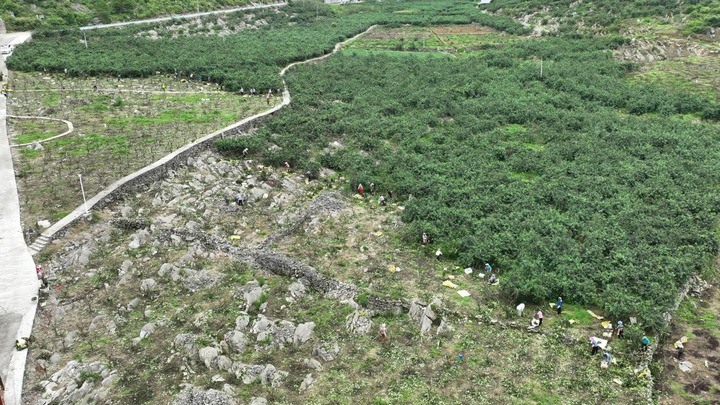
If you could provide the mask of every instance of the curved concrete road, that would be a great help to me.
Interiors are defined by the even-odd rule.
[[[22,383],[27,350],[15,351],[14,341],[19,337],[30,335],[34,318],[37,301],[32,299],[37,295],[39,284],[34,270],[35,264],[23,236],[14,168],[6,128],[6,97],[0,95],[0,375],[5,383],[5,400],[8,405],[21,405]],[[0,34],[0,44],[18,44],[29,38],[29,33]],[[4,56],[0,56],[0,70],[6,80],[7,76]]]
[[[130,25],[142,24],[160,22],[176,19],[186,19],[218,14],[225,14],[240,11],[269,8],[278,7],[287,5],[286,1],[281,3],[264,4],[241,7],[236,8],[194,13],[173,15],[165,17],[161,17],[142,20],[105,24],[86,26],[80,27],[80,30],[89,30],[107,28],[120,27]]]

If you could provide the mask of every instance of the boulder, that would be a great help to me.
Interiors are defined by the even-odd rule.
[[[306,375],[306,376],[301,383],[299,388],[299,392],[303,392],[307,390],[312,386],[315,381],[315,379],[313,378],[311,373]]]
[[[245,313],[240,315],[236,318],[236,325],[235,329],[241,331],[242,331],[246,330],[248,325],[249,325],[250,319],[249,315]]]
[[[317,357],[326,362],[332,361],[336,358],[339,353],[340,349],[337,343],[322,343],[321,345],[317,346],[313,349],[313,355]]]
[[[314,370],[318,370],[319,371],[323,369],[323,368],[320,362],[315,359],[309,358],[307,358],[303,360],[303,364],[307,367]]]
[[[165,263],[161,265],[159,270],[158,271],[158,276],[162,277],[166,277],[166,276],[171,274],[176,271],[178,271],[177,267],[169,263]]]
[[[348,315],[346,319],[346,330],[359,335],[366,334],[371,330],[373,325],[373,321],[368,317],[365,311],[355,310],[353,313]]]
[[[313,331],[315,326],[315,322],[309,322],[298,325],[295,330],[293,338],[293,342],[296,346],[304,343],[308,341],[312,336]]]
[[[211,347],[204,347],[200,349],[198,354],[200,359],[205,365],[209,369],[216,368],[215,359],[219,356],[220,352],[219,348]]]
[[[306,289],[305,285],[299,282],[296,282],[289,286],[288,290],[289,290],[291,297],[296,299],[301,297],[305,295],[306,291]]]
[[[237,330],[233,330],[225,334],[224,341],[231,350],[236,353],[242,353],[247,346],[248,342],[247,338],[243,332]]]
[[[278,370],[271,364],[267,364],[264,369],[261,373],[259,377],[262,385],[274,387],[278,387],[282,385],[283,381],[282,381],[288,374],[287,372]]]
[[[142,280],[141,284],[140,289],[142,293],[147,294],[151,293],[156,290],[157,284],[157,283],[154,279],[150,278]]]
[[[143,339],[151,334],[155,331],[155,327],[156,327],[154,323],[146,323],[142,328],[140,332],[140,339]]]

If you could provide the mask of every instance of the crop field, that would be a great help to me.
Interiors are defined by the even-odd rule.
[[[35,356],[52,351],[87,364],[97,360],[114,367],[117,383],[110,396],[124,402],[170,403],[184,383],[221,390],[229,382],[236,398],[244,402],[260,395],[275,403],[405,403],[409,404],[522,402],[537,403],[587,403],[600,396],[616,403],[632,403],[642,397],[649,381],[635,369],[643,358],[634,343],[640,330],[629,327],[627,340],[611,340],[616,361],[608,370],[600,367],[599,357],[589,357],[586,336],[603,332],[599,321],[589,316],[586,307],[569,303],[563,316],[554,316],[549,305],[542,333],[527,333],[527,321],[536,308],[529,307],[525,316],[519,317],[498,286],[488,284],[476,268],[469,276],[452,261],[430,259],[420,243],[403,244],[402,206],[394,202],[380,207],[372,194],[359,199],[341,195],[335,210],[318,211],[269,249],[314,266],[326,276],[357,284],[363,293],[356,298],[361,316],[373,314],[365,306],[369,297],[397,299],[442,300],[436,309],[453,331],[420,335],[418,323],[406,314],[376,313],[372,316],[373,328],[365,333],[354,333],[345,327],[355,310],[346,302],[309,289],[300,297],[287,293],[295,280],[248,266],[242,260],[211,249],[187,255],[191,240],[163,247],[160,236],[168,218],[177,230],[194,221],[197,230],[221,241],[230,239],[240,249],[251,249],[288,226],[318,198],[346,187],[347,179],[326,170],[317,180],[307,181],[303,174],[257,165],[252,161],[234,161],[208,152],[173,177],[97,214],[97,221],[71,231],[64,246],[86,246],[93,251],[86,265],[68,265],[72,257],[62,245],[54,245],[42,255],[49,266],[59,269],[57,286],[50,298],[66,305],[63,313],[48,309],[39,315]],[[249,314],[251,324],[262,317],[296,323],[314,321],[313,341],[303,345],[276,346],[274,337],[263,338],[246,332],[253,339],[242,352],[225,352],[235,362],[243,364],[269,364],[290,374],[276,387],[244,382],[231,371],[206,367],[190,354],[186,359],[174,339],[181,334],[194,335],[198,345],[216,345],[235,324],[237,317]],[[216,287],[188,290],[184,281],[173,281],[156,270],[166,263],[182,263],[186,274],[200,270],[225,277]],[[242,207],[228,202],[224,190],[238,188],[239,181],[258,182],[268,195]],[[153,225],[152,240],[137,248],[127,246],[135,231],[117,228],[120,219],[147,218]],[[303,359],[311,356],[312,348],[330,342],[339,344],[340,353],[317,370],[309,369]],[[131,311],[122,313],[111,338],[104,336],[102,316],[88,329],[85,312],[107,316],[137,298]],[[263,298],[247,310],[239,291],[255,279],[263,288]],[[145,278],[155,278],[161,287],[154,292],[138,294],[138,283]],[[133,344],[139,329],[150,322],[159,325],[149,337]],[[188,184],[207,191],[192,200],[181,197]],[[298,392],[298,387],[309,372],[315,380],[311,390]],[[67,346],[58,337],[78,329],[77,341]],[[389,338],[384,342],[376,332],[382,322],[389,326]],[[28,390],[26,398],[34,398],[44,391],[37,387]],[[451,274],[457,290],[441,285]],[[37,371],[29,371],[30,380],[48,378]],[[456,293],[461,288],[472,294],[464,299]],[[192,208],[206,207],[201,219]],[[76,277],[89,268],[93,276]],[[500,273],[501,286],[507,279],[505,273]]]
[[[693,4],[502,0],[484,6],[454,1],[369,2],[337,7],[301,1],[250,15],[93,32],[86,38],[78,30],[42,31],[7,61],[13,71],[9,106],[12,114],[63,118],[75,123],[75,133],[37,148],[18,149],[15,157],[26,225],[61,217],[80,202],[76,174],[82,173],[89,194],[188,141],[267,107],[263,98],[238,96],[239,88],[276,89],[283,86],[278,73],[287,64],[326,54],[340,41],[375,27],[324,61],[294,67],[284,76],[293,102],[247,136],[216,141],[216,151],[188,161],[191,166],[99,213],[69,236],[73,243],[56,242],[41,258],[58,267],[60,287],[50,299],[73,304],[67,324],[58,329],[64,314],[53,310],[44,321],[39,346],[68,360],[101,361],[117,370],[120,386],[112,395],[126,402],[170,403],[185,384],[226,391],[246,403],[258,395],[279,403],[498,403],[505,399],[520,403],[637,403],[654,387],[653,399],[665,403],[692,403],[716,399],[720,383],[715,363],[720,353],[716,288],[694,290],[699,278],[717,284],[720,159],[720,97],[717,0],[702,0]],[[278,333],[291,323],[316,322],[311,348],[252,330],[247,350],[228,350],[226,337],[238,317],[249,315],[252,323],[274,318]],[[610,334],[591,313],[628,324],[626,340],[610,338],[615,363],[606,369],[586,353],[588,336]],[[83,332],[73,349],[60,338],[85,327],[96,312],[122,318],[114,332],[126,353],[144,353],[125,366],[113,340]],[[261,262],[271,253],[297,261],[288,273],[303,281],[321,279],[341,283],[353,292],[309,290],[301,300],[292,293],[297,281]],[[421,334],[410,310],[372,312],[374,302],[427,303],[440,300],[430,336]],[[550,311],[558,295],[567,303],[563,316],[548,315],[540,333],[527,333],[527,316],[514,315],[517,303]],[[45,138],[63,129],[59,124],[11,118],[15,142]],[[282,383],[254,380],[243,373],[262,364],[289,371]],[[206,270],[225,279],[205,291],[182,281]],[[181,331],[195,336],[191,354],[167,354]],[[672,342],[686,335],[692,372],[684,371]],[[225,366],[198,360],[198,348],[221,349]],[[476,274],[486,262],[492,263],[501,283],[492,286]],[[322,357],[337,343],[340,355],[310,368],[306,359]],[[642,354],[637,347],[642,334],[649,334],[658,351]],[[161,280],[162,288],[137,292],[150,276]],[[249,205],[232,204],[239,188],[252,196]],[[353,320],[372,321],[373,331],[354,332]],[[137,333],[150,322],[160,326],[150,340]],[[300,277],[298,261],[313,268],[319,277]],[[376,331],[382,323],[389,325],[391,338],[382,342]],[[250,287],[263,290],[258,299],[243,306]],[[157,269],[168,263],[179,269],[172,277]],[[691,296],[680,303],[678,294],[689,285]],[[426,247],[419,244],[422,233],[430,235]]]
[[[10,82],[11,94],[9,109],[12,114],[66,119],[75,125],[74,133],[42,144],[42,149],[23,147],[14,150],[18,169],[18,179],[26,229],[35,227],[38,220],[56,221],[83,203],[78,175],[82,175],[86,194],[92,196],[116,180],[160,158],[183,145],[269,107],[263,97],[243,97],[219,91],[215,86],[182,81],[169,77],[157,77],[149,79],[69,78],[62,75],[47,75],[14,73]],[[10,119],[10,136],[14,143],[21,144],[51,137],[65,131],[67,127],[62,123],[22,119]],[[280,103],[280,97],[272,97],[271,104]]]
[[[505,293],[535,302],[557,294],[602,307],[616,317],[639,316],[648,325],[661,325],[656,308],[673,303],[673,293],[663,296],[659,286],[681,285],[689,274],[701,271],[706,261],[665,255],[661,251],[714,252],[716,245],[711,224],[714,207],[712,193],[702,191],[702,184],[713,184],[713,158],[695,152],[693,162],[674,160],[715,138],[718,125],[701,121],[687,127],[682,121],[682,114],[703,114],[705,96],[632,84],[600,42],[554,40],[517,42],[469,59],[407,58],[397,59],[387,55],[340,55],[317,67],[300,69],[289,77],[299,107],[282,114],[258,132],[257,137],[281,146],[280,152],[265,155],[269,163],[286,161],[303,168],[318,164],[348,173],[352,184],[375,182],[381,191],[409,201],[401,217],[411,224],[408,242],[424,231],[433,236],[436,247],[465,266],[492,260],[511,275]],[[698,213],[696,237],[687,221],[678,240],[667,215],[685,215],[680,207],[672,208],[668,200],[648,199],[673,190],[698,194],[683,201]],[[569,60],[595,60],[574,72]],[[337,152],[322,152],[335,140],[347,147]],[[671,147],[663,138],[683,139],[683,146]],[[658,173],[680,167],[684,170],[668,177]],[[672,184],[684,177],[708,180]],[[539,55],[544,55],[545,72],[540,76]],[[667,149],[647,149],[647,144],[665,145]],[[307,145],[315,145],[317,153],[306,154]],[[637,285],[626,280],[643,274]],[[589,184],[604,184],[603,188],[587,189]],[[609,232],[617,240],[606,245]],[[266,150],[254,140],[254,150]],[[655,223],[653,231],[640,223]],[[240,140],[238,149],[250,142]]]
[[[461,26],[417,27],[406,27],[398,28],[378,27],[371,32],[349,45],[348,49],[386,50],[420,52],[470,52],[504,44],[512,41],[516,38],[479,25],[463,25]]]

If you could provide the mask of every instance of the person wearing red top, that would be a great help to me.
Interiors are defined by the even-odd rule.
[[[357,188],[357,190],[358,194],[362,195],[364,192],[364,188],[362,184],[359,184]]]

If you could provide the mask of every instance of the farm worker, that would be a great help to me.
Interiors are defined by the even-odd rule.
[[[590,338],[591,348],[591,355],[595,355],[599,350],[600,347],[599,342],[596,337],[595,338],[594,336]]]
[[[542,312],[541,309],[538,309],[536,315],[535,315],[539,322],[538,326],[541,326],[543,321],[543,317],[544,317]]]
[[[387,327],[385,323],[383,323],[380,327],[379,332],[383,342],[385,342],[387,339]]]
[[[360,183],[357,188],[357,191],[359,195],[363,195],[364,191],[364,188],[362,184]]]
[[[244,157],[248,156],[249,152],[249,149],[248,148],[244,148],[242,152],[242,154]]]
[[[436,259],[439,260],[440,260],[440,259],[442,255],[442,254],[441,250],[438,249],[435,253]]]
[[[370,187],[370,193],[374,193],[375,189],[375,183],[373,182],[371,182]]]
[[[517,313],[520,318],[523,314],[525,308],[525,304],[524,303],[520,303],[516,308]]]
[[[557,307],[557,314],[560,315],[561,315],[562,312],[563,302],[561,297],[558,298]]]
[[[241,87],[240,91],[239,89],[239,94],[242,95],[244,95],[244,88]]]
[[[266,104],[269,105],[270,103],[270,96],[271,98],[270,94],[267,94],[265,100],[266,98]]]
[[[381,206],[385,206],[386,205],[386,201],[384,196],[380,196],[378,199],[378,201]]]
[[[38,279],[41,280],[44,275],[44,273],[42,269],[41,265],[38,264],[36,267],[36,274]]]
[[[290,169],[290,165],[287,161],[285,162],[284,163],[284,167],[288,169]]]
[[[464,358],[462,353],[459,353],[458,356],[458,360],[461,364],[462,363]]]
[[[684,353],[684,348],[683,344],[681,340],[677,340],[674,344],[677,350],[677,358],[680,359],[683,357]]]
[[[647,351],[647,348],[650,342],[650,339],[645,335],[644,335],[641,341],[641,347],[644,352]]]
[[[606,352],[604,352],[603,357],[604,361],[607,361],[605,362],[610,363],[612,357],[610,353]]]
[[[429,238],[425,231],[424,233],[423,231],[422,236],[422,245],[427,245],[429,242]]]
[[[277,96],[280,97],[282,96],[282,91],[279,87],[276,92]]]
[[[243,194],[237,194],[235,198],[237,205],[242,206],[243,206],[246,200],[246,196]]]
[[[492,267],[489,263],[485,263],[485,271],[489,273],[492,272]]]
[[[491,284],[495,283],[497,280],[496,276],[495,274],[491,274],[488,280],[488,283]],[[540,318],[540,325],[542,322],[542,318]]]
[[[161,87],[162,87],[163,92],[166,91],[166,85],[164,82]]]
[[[622,321],[620,319],[617,323],[617,334],[618,338],[622,338],[623,337],[624,329],[624,325]]]

